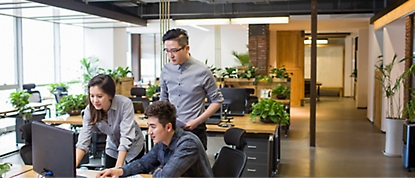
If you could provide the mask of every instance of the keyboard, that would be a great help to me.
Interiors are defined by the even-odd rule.
[[[221,118],[209,118],[208,121],[207,119],[205,123],[211,125],[217,125],[222,121]]]

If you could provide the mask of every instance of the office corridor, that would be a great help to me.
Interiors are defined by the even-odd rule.
[[[316,147],[309,147],[309,103],[302,107],[295,107],[291,109],[291,126],[287,137],[282,137],[281,144],[281,161],[277,177],[415,177],[415,172],[409,172],[404,168],[400,157],[390,157],[384,156],[382,152],[384,148],[385,134],[383,133],[366,118],[366,109],[356,109],[353,98],[322,97],[320,102],[317,103],[317,120]],[[222,137],[209,137],[209,148],[207,152],[211,162],[214,161],[213,154],[217,152],[224,143]],[[0,162],[11,162],[15,164],[22,164],[19,154],[15,154],[0,159]]]
[[[383,155],[385,136],[376,126],[367,119],[366,113],[366,109],[356,109],[354,98],[323,97],[320,102],[317,102],[316,129],[316,147],[309,147],[309,103],[302,107],[296,107],[291,109],[291,125],[288,137],[282,138],[281,163],[279,167],[278,177],[415,177],[415,173],[409,172],[404,168],[400,157],[388,157]]]

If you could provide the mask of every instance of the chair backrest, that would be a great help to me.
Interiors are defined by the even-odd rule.
[[[21,147],[19,153],[25,165],[32,165],[33,158],[32,157],[32,146],[30,143],[29,145],[25,145]]]
[[[245,153],[239,150],[233,149],[226,146],[224,146],[220,151],[218,156],[212,168],[214,176],[215,177],[240,177],[246,165],[247,159],[247,157]]]
[[[31,95],[29,99],[30,102],[42,102],[42,100],[40,92],[36,90],[31,90],[33,89],[37,86],[35,85],[37,84],[31,83],[27,84],[24,84],[23,86],[23,90],[25,90],[29,93],[31,94]]]
[[[19,153],[25,165],[32,165],[32,131],[31,122],[24,124],[18,129],[21,131],[21,137],[24,141],[25,139],[25,145],[21,147]]]
[[[130,93],[133,97],[140,98],[142,97],[140,96],[146,96],[146,89],[144,88],[131,88]]]
[[[226,131],[224,134],[224,140],[227,145],[235,146],[235,149],[242,151],[243,151],[247,143],[245,139],[246,132],[244,129],[238,128],[231,128],[227,130]]]
[[[29,101],[32,102],[40,102],[38,103],[42,102],[42,100],[40,92],[36,90],[31,90],[29,93],[32,95],[29,97]]]
[[[68,95],[67,89],[65,87],[61,86],[56,86],[55,89],[54,95],[57,103],[59,103],[60,99],[64,96]]]

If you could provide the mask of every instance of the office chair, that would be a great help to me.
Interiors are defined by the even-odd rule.
[[[32,165],[33,160],[32,155],[32,135],[31,122],[21,125],[19,129],[21,133],[21,139],[25,141],[25,145],[24,145],[20,148],[19,153],[25,165]]]
[[[40,92],[37,90],[32,90],[37,86],[33,83],[29,83],[31,84],[24,84],[23,86],[23,90],[24,90],[31,94],[30,98],[29,99],[30,102],[40,102],[38,103],[42,102],[42,100]]]
[[[246,102],[246,106],[245,104],[246,108],[246,113],[251,113],[252,111],[252,105],[253,103],[257,103],[258,102],[258,98],[259,97],[250,95],[255,93],[255,89],[251,88],[246,88],[246,97],[245,95]]]
[[[64,96],[67,96],[68,94],[67,89],[65,87],[61,86],[57,86],[56,85],[54,94],[56,102],[59,103],[60,99]]]
[[[242,151],[246,144],[244,137],[246,132],[242,129],[238,128],[230,128],[225,132],[224,137],[225,142],[227,145],[231,145],[236,148],[232,148],[227,146],[222,147],[216,159],[212,168],[214,177],[240,177],[246,165],[247,159],[246,154]]]
[[[31,119],[27,121],[26,119],[26,121],[20,116],[14,116],[16,117],[15,122],[16,146],[19,143],[24,143],[24,141],[21,136],[23,134],[21,130],[20,131],[20,127],[26,124],[29,124],[34,121],[40,121],[45,118],[46,114],[45,112],[35,112],[34,114],[33,112]],[[26,138],[28,138],[27,136]],[[31,137],[30,138],[31,140]]]
[[[148,105],[149,107],[150,102],[149,98],[142,98],[142,96],[146,96],[146,89],[144,88],[131,88],[130,92],[131,96],[134,96],[130,98],[132,101],[141,101],[143,105],[144,110]]]

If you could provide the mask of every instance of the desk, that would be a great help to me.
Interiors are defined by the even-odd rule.
[[[4,115],[4,116],[9,113],[17,112],[18,110],[14,108],[11,104],[2,104],[0,107],[0,115]],[[50,101],[45,101],[40,103],[32,102],[27,105],[35,109],[39,109],[44,108],[46,109],[46,107],[52,105],[52,102]]]
[[[73,116],[65,115],[61,115],[63,116],[59,116],[51,118],[43,119],[42,121],[46,123],[53,124],[65,124],[78,125],[82,125],[82,117],[81,115]],[[139,118],[144,116],[144,114],[135,114],[134,117],[136,122],[139,124],[140,128],[144,128],[146,129],[148,128],[146,120],[140,119]]]
[[[254,122],[250,121],[250,115],[246,115],[244,116],[234,116],[231,124],[234,124],[234,127],[242,128],[246,130],[246,135],[247,145],[244,150],[244,151],[249,159],[242,175],[244,177],[270,177],[276,171],[280,156],[280,148],[279,127],[275,124],[270,123]],[[81,116],[66,116],[62,118],[52,118],[42,120],[46,123],[57,124],[71,124],[80,125],[82,124],[82,120]],[[223,133],[230,127],[220,127],[217,125],[207,125],[207,132],[219,133]],[[138,118],[143,114],[135,114],[135,120],[141,129],[145,130],[149,127],[147,125],[147,120]],[[146,138],[151,142],[149,137]]]
[[[6,174],[5,178],[38,178],[39,176],[32,168],[32,166],[28,165],[13,165],[11,170],[8,172]],[[88,178],[97,176],[96,175],[99,171],[77,169],[77,174],[88,177]],[[139,174],[144,178],[150,178],[153,176],[150,174]]]

